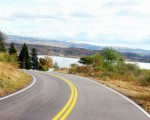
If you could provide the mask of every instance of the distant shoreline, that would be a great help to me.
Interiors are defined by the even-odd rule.
[[[56,47],[52,46],[36,45],[28,44],[29,51],[31,52],[32,47],[33,48],[37,49],[38,54],[41,55],[49,55],[49,54],[53,56],[65,57],[72,58],[79,58],[90,55],[100,52],[102,50],[91,50],[83,48],[67,47],[69,48]],[[138,62],[150,63],[150,53],[140,53],[122,52],[124,53],[120,53],[125,57],[127,61]],[[15,46],[18,52],[19,52],[22,46],[22,44],[15,43]],[[6,48],[9,49],[9,45],[10,44],[6,43]]]
[[[71,63],[72,65],[73,63],[80,64],[78,63],[79,59],[79,58],[72,57],[60,56],[48,55],[51,57],[53,57],[51,58],[55,60],[53,61],[58,63],[58,66],[60,63],[60,67],[63,66],[61,67],[65,67],[66,64],[66,67],[69,67]],[[138,64],[138,66],[142,69],[150,69],[150,63],[139,62],[131,61],[126,61],[126,63]],[[39,57],[45,56],[47,55],[38,55],[38,57],[41,56]],[[65,61],[68,61],[64,63],[61,63]]]

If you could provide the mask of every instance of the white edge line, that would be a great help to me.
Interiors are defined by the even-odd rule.
[[[87,80],[102,86],[108,89],[113,92],[114,92],[127,100],[134,105],[139,109],[149,118],[150,118],[150,114],[141,107],[139,105],[129,98],[120,93],[115,90],[104,85],[93,80],[83,77],[75,75],[72,76],[76,76]]]
[[[18,94],[28,89],[34,85],[36,81],[36,78],[32,75],[28,73],[26,74],[30,75],[33,79],[32,85],[31,83],[28,87],[27,87],[16,92],[1,98],[0,97],[0,101],[10,97]]]

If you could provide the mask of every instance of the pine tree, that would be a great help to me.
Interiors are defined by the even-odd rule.
[[[4,35],[0,30],[0,52],[6,52],[6,50],[4,45],[4,41],[5,39]]]
[[[30,69],[31,67],[31,63],[29,54],[27,45],[24,43],[24,44],[19,55],[20,66],[21,68]]]
[[[17,51],[15,47],[13,41],[10,45],[9,52],[10,55],[17,55]]]
[[[37,52],[35,48],[33,48],[31,54],[31,64],[33,71],[34,69],[38,70],[39,68],[39,66],[38,63],[39,65],[38,60]]]

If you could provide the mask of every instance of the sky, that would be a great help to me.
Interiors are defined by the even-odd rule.
[[[150,0],[0,0],[0,30],[8,35],[14,35],[34,37],[44,38],[52,40],[56,40],[74,42],[87,43],[95,45],[106,46],[115,46],[135,48],[140,48],[150,50]]]

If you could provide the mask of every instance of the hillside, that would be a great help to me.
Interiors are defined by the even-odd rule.
[[[22,71],[18,69],[18,64],[16,64],[12,57],[6,54],[2,53],[0,53],[0,96],[4,96],[3,95],[11,93],[24,87],[31,81],[31,78],[26,74]]]
[[[67,48],[71,47],[76,48],[82,48],[90,50],[101,50],[106,47],[110,47],[112,46],[100,46],[88,44],[82,43],[69,42],[56,40],[45,39],[30,37],[19,36],[11,35],[7,35],[7,41],[8,43],[13,42],[21,44],[25,43],[29,44],[38,45],[43,45],[57,47]],[[129,48],[125,47],[113,47],[115,49],[120,52],[122,52],[129,53],[127,52],[136,53],[150,53],[150,50],[136,49]]]
[[[78,58],[85,56],[91,55],[95,53],[102,51],[100,50],[92,50],[81,48],[67,47],[69,48],[60,47],[48,46],[42,45],[38,45],[28,44],[29,51],[31,51],[32,48],[36,48],[39,55],[48,55],[46,54],[57,56],[75,57]],[[125,52],[120,53],[123,54],[127,60],[132,61],[148,62],[150,62],[150,53],[135,53]],[[22,46],[22,44],[16,44],[15,42],[15,47],[16,47],[18,52],[20,52],[20,50]],[[7,50],[9,48],[9,44],[7,42],[6,46]]]
[[[95,50],[91,50],[80,48],[75,48],[71,47],[67,48],[59,47],[50,46],[38,45],[28,44],[29,52],[30,50],[30,53],[32,48],[36,48],[37,51],[39,55],[47,55],[47,54],[51,55],[60,56],[75,57],[80,57],[90,55],[96,53],[94,52],[99,52]],[[22,44],[16,44],[15,42],[15,46],[18,52],[20,52],[20,50],[22,46]],[[7,50],[9,48],[9,44],[7,42],[6,46]]]

